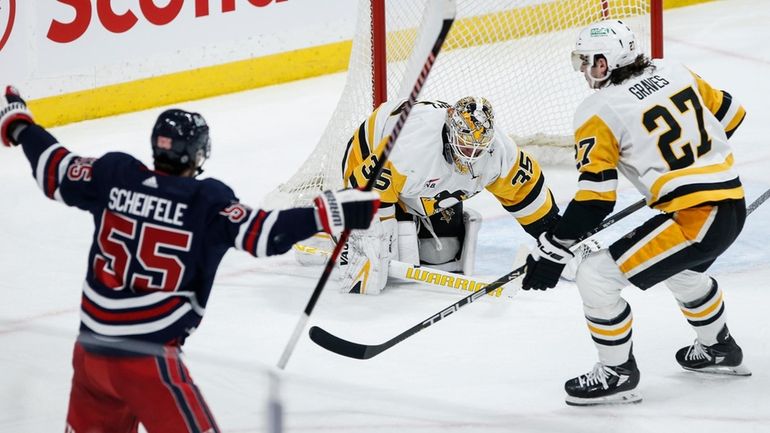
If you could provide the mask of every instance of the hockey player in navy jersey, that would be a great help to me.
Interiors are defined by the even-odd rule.
[[[259,257],[282,254],[295,243],[323,230],[336,236],[345,229],[366,229],[379,205],[378,194],[351,189],[320,194],[312,207],[270,211],[252,209],[240,203],[230,188],[216,179],[195,179],[210,152],[209,128],[200,114],[174,109],[161,113],[151,133],[154,170],[125,153],[111,152],[99,158],[83,158],[72,153],[35,122],[18,92],[9,86],[0,100],[0,138],[5,146],[20,145],[31,165],[34,178],[47,197],[92,213],[95,225],[82,297],[80,333],[73,352],[74,371],[67,420],[67,433],[137,432],[140,422],[149,433],[220,432],[211,413],[179,356],[182,343],[201,322],[219,262],[231,246]]]

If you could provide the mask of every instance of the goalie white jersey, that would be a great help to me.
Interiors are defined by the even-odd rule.
[[[525,152],[519,149],[513,141],[503,133],[495,133],[491,147],[473,164],[473,170],[468,170],[458,166],[447,152],[445,122],[449,105],[439,101],[423,101],[415,105],[375,186],[380,193],[383,203],[397,203],[405,212],[423,217],[435,214],[475,195],[486,187],[531,235],[536,236],[546,228],[559,213],[537,161]],[[368,179],[384,143],[383,139],[396,122],[404,101],[383,102],[361,125],[348,143],[343,162],[343,175],[346,186],[364,185]]]
[[[727,139],[746,116],[743,107],[726,92],[715,89],[698,76],[682,65],[655,59],[653,69],[619,84],[609,86],[590,96],[577,108],[575,120],[576,164],[580,172],[579,185],[575,200],[586,202],[614,202],[617,183],[617,170],[621,171],[646,198],[649,206],[665,212],[672,212],[704,203],[743,198],[743,190],[737,174],[733,169],[733,157]]]

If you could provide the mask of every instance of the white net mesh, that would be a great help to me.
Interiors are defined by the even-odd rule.
[[[505,131],[520,145],[526,147],[545,165],[564,159],[558,153],[571,154],[572,116],[577,105],[590,92],[582,75],[573,72],[569,59],[578,29],[604,17],[622,19],[632,27],[643,50],[650,54],[649,0],[487,0],[483,1],[458,0],[457,17],[419,99],[440,99],[451,103],[463,96],[476,95],[488,98],[495,109],[498,131]],[[357,25],[346,84],[336,110],[316,148],[294,176],[268,197],[264,206],[277,207],[305,204],[321,190],[341,187],[341,159],[346,145],[355,129],[373,109],[372,44],[370,0],[360,0]],[[385,2],[388,99],[397,96],[416,38],[426,0],[390,0]],[[563,150],[554,152],[554,146]]]

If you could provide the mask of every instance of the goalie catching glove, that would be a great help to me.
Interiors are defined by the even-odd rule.
[[[334,192],[327,190],[314,199],[318,229],[330,234],[337,239],[345,229],[367,229],[370,225],[373,217],[379,207],[380,202],[378,193],[371,191],[363,191],[355,189],[346,189]]]
[[[28,109],[25,102],[20,96],[18,91],[12,86],[6,86],[4,97],[0,98],[0,138],[5,146],[17,145],[18,134],[23,130],[19,126],[27,125],[34,123],[32,115]]]
[[[522,283],[522,290],[528,290],[532,289],[539,290],[546,290],[555,286],[565,267],[574,257],[573,253],[568,248],[573,242],[557,239],[547,232],[543,232],[538,238],[537,248],[527,257],[527,262],[526,273]]]

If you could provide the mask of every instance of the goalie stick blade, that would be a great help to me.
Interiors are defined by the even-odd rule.
[[[380,352],[372,351],[370,346],[365,345],[348,341],[333,335],[321,328],[314,326],[309,329],[310,339],[317,344],[325,349],[340,355],[355,359],[368,359]]]

